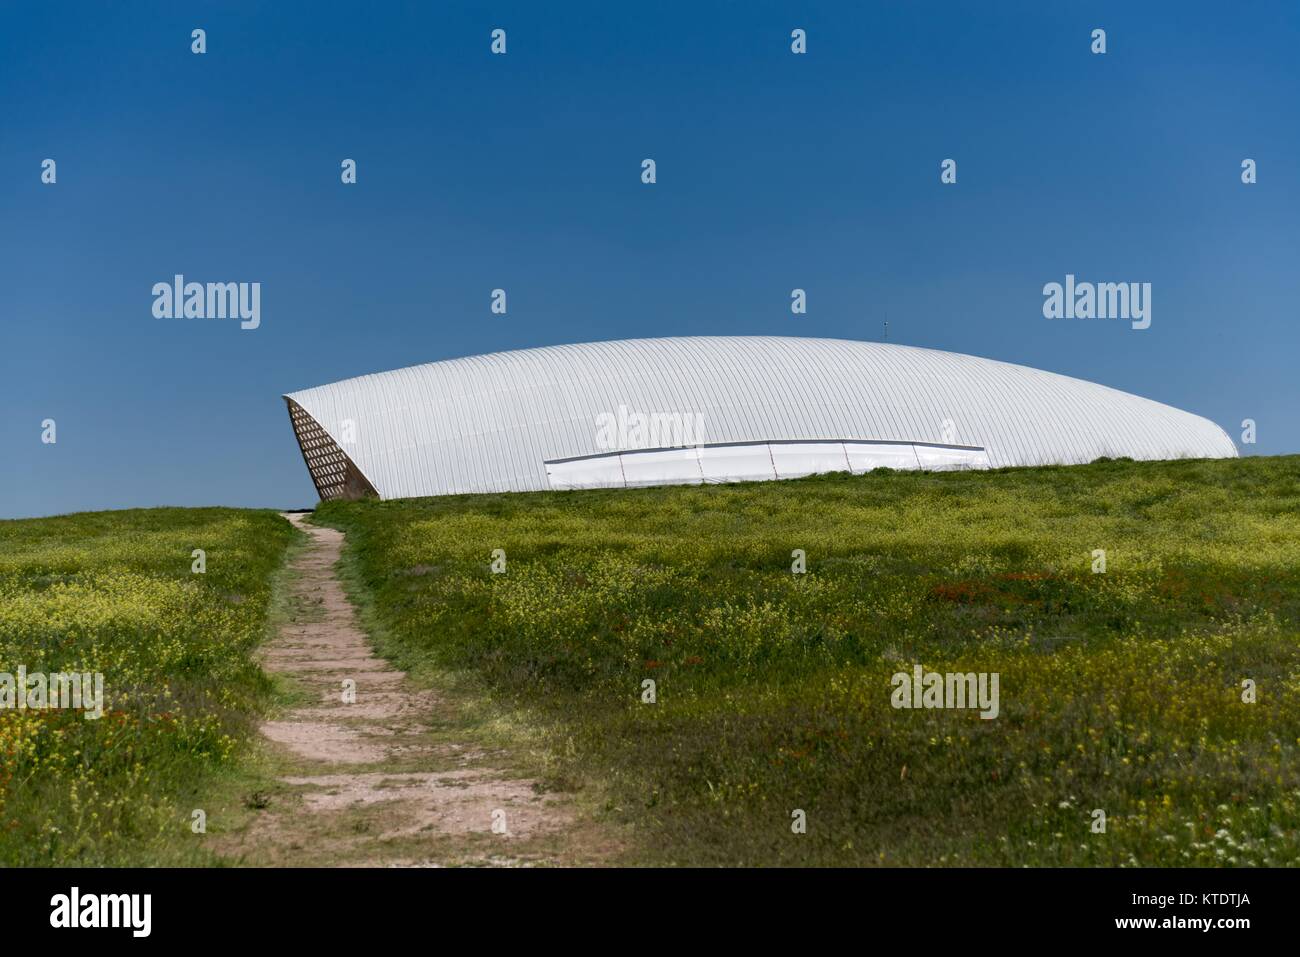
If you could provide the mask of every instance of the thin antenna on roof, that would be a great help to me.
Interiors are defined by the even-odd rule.
[[[882,341],[888,342],[888,327],[887,312],[885,313],[884,330],[884,340]]]

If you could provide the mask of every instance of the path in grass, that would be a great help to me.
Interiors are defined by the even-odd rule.
[[[452,703],[435,692],[414,687],[406,675],[375,654],[334,571],[345,537],[339,531],[310,524],[302,514],[285,515],[311,539],[290,564],[286,619],[263,653],[263,667],[290,685],[295,704],[261,727],[270,742],[278,785],[255,801],[262,808],[224,851],[248,864],[343,865],[539,864],[571,862],[573,848],[587,843],[574,835],[579,821],[571,802],[543,792],[535,780],[508,770],[510,755],[471,743]]]

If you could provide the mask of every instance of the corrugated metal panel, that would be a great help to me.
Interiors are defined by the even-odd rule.
[[[475,492],[540,490],[550,487],[546,463],[610,452],[599,441],[598,416],[617,415],[620,407],[639,414],[674,413],[704,416],[701,444],[807,441],[955,444],[983,448],[990,467],[1082,463],[1104,456],[1140,459],[1234,457],[1237,449],[1220,427],[1198,416],[1093,383],[987,359],[892,344],[784,337],[683,337],[557,346],[449,360],[351,379],[287,395],[338,442],[346,420],[351,441],[338,443],[383,498]],[[700,456],[693,480],[720,481],[725,458]],[[922,467],[941,466],[941,456],[919,454]],[[737,458],[744,473],[755,463]]]

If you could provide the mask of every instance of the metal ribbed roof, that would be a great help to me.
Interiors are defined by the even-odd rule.
[[[1154,459],[1235,457],[1237,449],[1223,430],[1209,420],[1153,401],[1082,380],[983,358],[893,344],[827,339],[760,336],[639,339],[546,347],[447,360],[354,378],[288,394],[338,445],[380,496],[387,498],[464,493],[549,489],[546,462],[609,453],[598,444],[597,417],[619,411],[703,415],[705,444],[806,440],[928,443],[982,447],[992,467],[1084,463],[1103,456]]]

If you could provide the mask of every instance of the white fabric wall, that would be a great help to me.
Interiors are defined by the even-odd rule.
[[[860,474],[877,468],[947,470],[989,468],[987,454],[983,449],[868,443],[777,442],[740,445],[706,446],[684,449],[632,451],[545,463],[551,488],[569,489],[774,480],[837,472]]]

